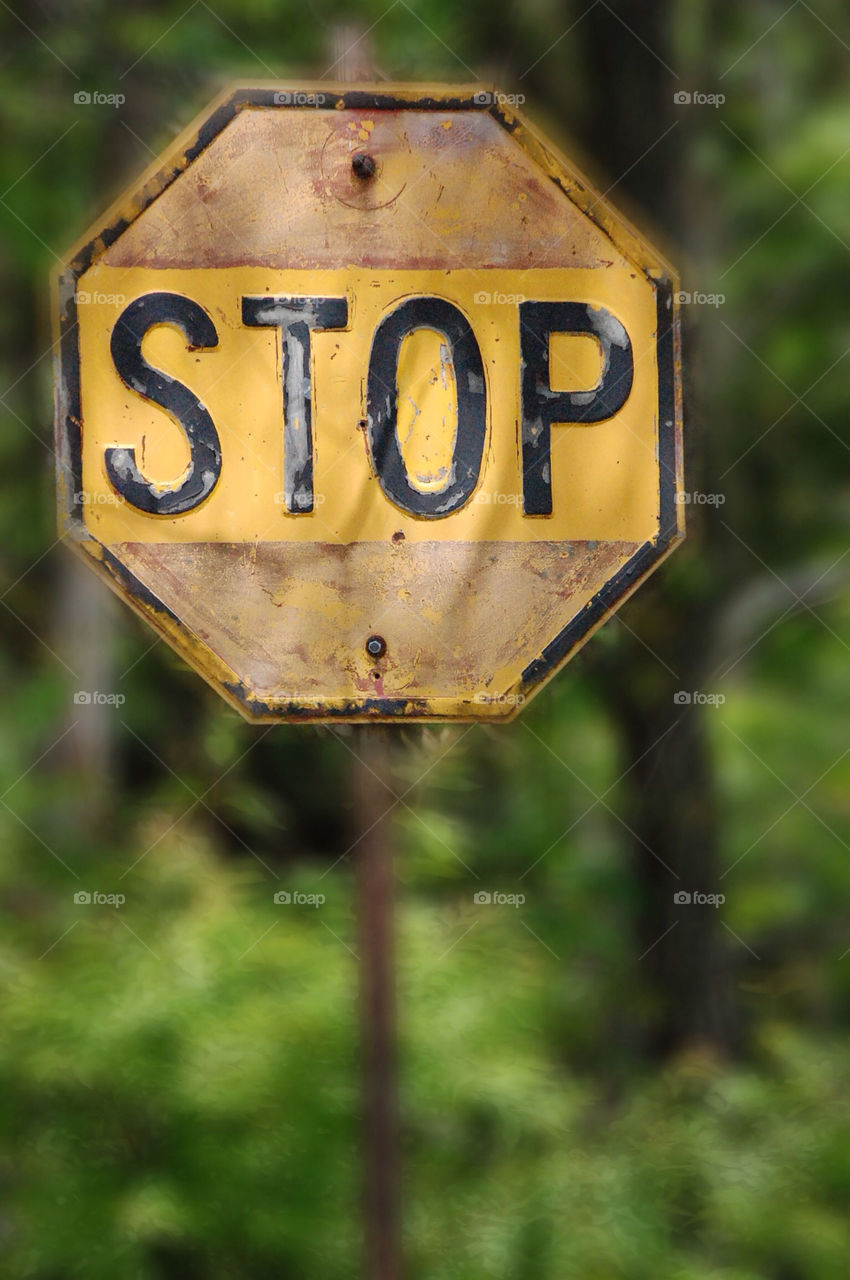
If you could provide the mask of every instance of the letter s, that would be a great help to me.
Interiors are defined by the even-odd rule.
[[[217,348],[218,335],[211,319],[197,303],[180,294],[159,292],[141,296],[129,304],[114,326],[110,346],[115,368],[125,386],[166,410],[178,423],[186,435],[191,451],[190,465],[182,480],[173,486],[163,487],[145,479],[138,468],[134,447],[110,447],[105,450],[105,465],[110,482],[129,504],[148,514],[170,516],[188,513],[199,505],[214,489],[221,471],[221,451],[218,433],[211,417],[199,399],[183,384],[169,375],[153,368],[141,354],[142,341],[151,328],[159,324],[173,325],[181,330],[191,351]]]

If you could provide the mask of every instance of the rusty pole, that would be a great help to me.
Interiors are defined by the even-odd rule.
[[[358,928],[361,1028],[363,1195],[365,1275],[369,1280],[401,1280],[399,1115],[398,1110],[394,940],[394,878],[392,834],[390,749],[392,728],[366,725],[355,727],[352,794],[357,842],[355,853],[356,909]],[[352,25],[340,24],[333,29],[333,66],[329,78],[348,83],[374,79],[374,66],[366,35]],[[361,181],[373,177],[369,155],[359,153],[352,158],[353,171]],[[367,643],[368,648],[380,638],[372,636]]]
[[[400,1178],[394,947],[394,877],[391,829],[390,794],[385,784],[389,777],[389,751],[391,728],[365,726],[356,728],[353,780],[355,811],[359,841],[355,854],[356,904],[358,922],[362,1043],[364,1184],[363,1191],[366,1267],[367,1280],[400,1280]]]

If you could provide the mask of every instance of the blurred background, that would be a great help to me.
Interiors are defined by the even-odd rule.
[[[48,270],[104,207],[230,78],[333,77],[340,24],[367,36],[380,78],[494,82],[570,152],[611,199],[656,235],[683,272],[689,540],[512,726],[394,730],[398,911],[406,1275],[424,1280],[828,1280],[847,1274],[850,1255],[850,825],[850,457],[848,453],[849,29],[842,1],[536,0],[514,3],[144,0],[12,0],[0,9],[0,284],[0,570],[0,878],[1,882],[0,1219],[5,1275],[43,1280],[214,1280],[359,1274],[357,987],[352,891],[351,732],[247,726],[55,541]],[[279,889],[326,896],[322,908],[274,905]],[[74,902],[77,892],[124,894],[121,908]],[[121,695],[99,710],[75,704],[79,689]],[[476,903],[480,891],[525,895],[521,907]],[[74,102],[77,93],[123,95],[120,105]]]

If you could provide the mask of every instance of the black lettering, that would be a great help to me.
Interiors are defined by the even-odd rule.
[[[137,466],[135,448],[122,446],[105,449],[105,466],[111,485],[135,508],[149,514],[168,516],[184,514],[194,509],[208,497],[215,487],[221,471],[221,451],[218,433],[210,415],[197,397],[179,381],[151,366],[141,354],[142,341],[151,328],[160,324],[173,325],[182,331],[190,350],[209,350],[218,346],[218,337],[212,320],[196,302],[180,294],[160,292],[141,296],[128,305],[113,328],[110,345],[113,362],[124,386],[166,410],[184,431],[192,452],[189,468],[182,480],[174,486],[163,487],[145,479]]]
[[[346,298],[314,298],[247,296],[242,298],[242,319],[245,326],[279,328],[281,336],[281,377],[283,392],[284,445],[283,456],[285,510],[291,514],[311,513],[314,503],[311,367],[311,330],[316,329],[336,329],[345,327],[348,320],[348,307]]]
[[[552,423],[594,423],[610,418],[623,407],[631,391],[634,369],[631,341],[623,325],[607,309],[577,302],[548,302],[526,301],[519,304],[521,359],[523,509],[525,515],[552,515],[550,440]],[[598,385],[590,391],[553,391],[549,380],[549,346],[551,333],[589,334],[598,339],[602,352],[602,372]]]
[[[435,519],[450,515],[469,500],[479,480],[486,434],[486,391],[483,365],[478,343],[466,318],[452,303],[434,296],[406,300],[378,324],[371,347],[367,391],[367,419],[369,447],[377,478],[386,496],[401,509],[416,516]],[[458,415],[451,466],[446,484],[440,491],[424,492],[412,486],[403,460],[397,428],[398,398],[398,359],[403,338],[418,328],[434,329],[444,337],[453,363],[457,392]]]

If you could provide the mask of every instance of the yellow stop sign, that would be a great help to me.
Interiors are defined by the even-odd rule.
[[[61,530],[118,592],[234,706],[252,720],[508,719],[683,537],[677,285],[666,261],[501,96],[481,87],[317,85],[292,88],[237,88],[222,95],[75,247],[55,282],[59,338],[56,422]]]

